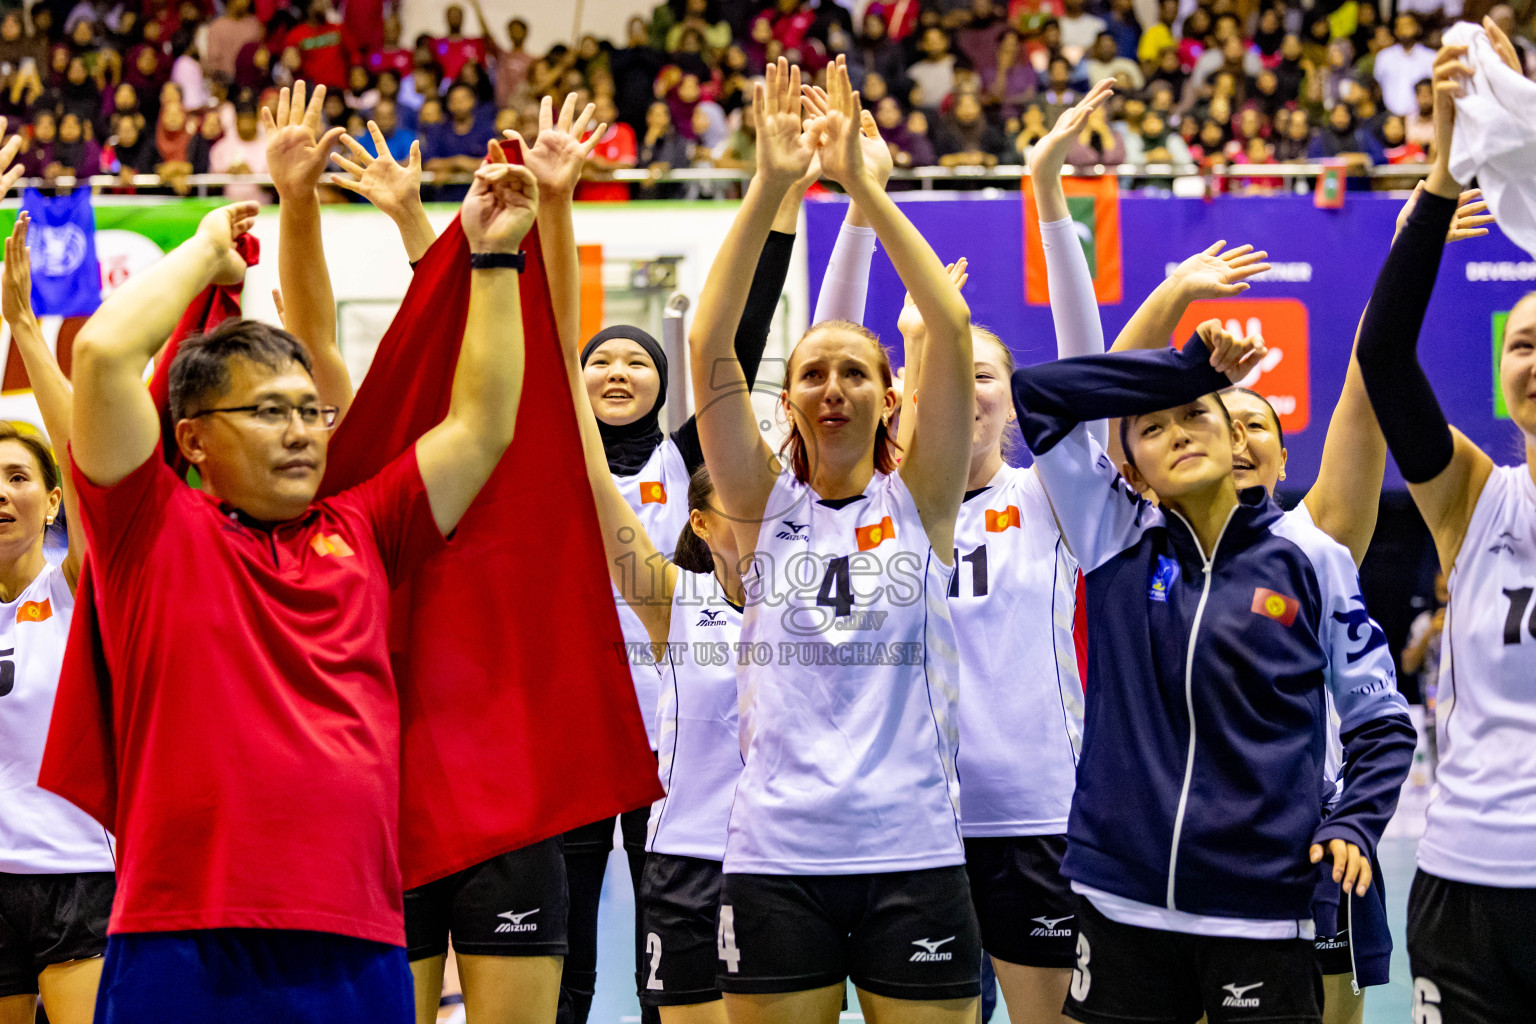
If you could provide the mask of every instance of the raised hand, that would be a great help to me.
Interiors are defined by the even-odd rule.
[[[1450,187],[1448,167],[1454,131],[1455,109],[1454,100],[1462,95],[1465,85],[1473,77],[1473,69],[1464,61],[1468,51],[1466,46],[1443,46],[1436,56],[1433,67],[1433,121],[1435,133],[1435,172],[1431,175],[1437,179],[1431,186],[1436,193],[1444,195]]]
[[[827,112],[818,119],[822,134],[820,152],[823,174],[851,191],[861,180],[868,179],[875,185],[864,157],[861,109],[857,92],[853,90],[845,65],[837,65],[828,68]]]
[[[368,129],[378,155],[372,156],[360,142],[348,135],[341,135],[341,141],[351,153],[351,160],[336,153],[329,158],[352,177],[332,174],[329,179],[330,183],[366,198],[382,212],[396,219],[414,202],[420,203],[421,171],[420,141],[412,143],[407,163],[400,164],[389,151],[386,140],[375,122],[370,119]]]
[[[249,231],[254,225],[259,207],[256,202],[244,202],[228,205],[211,211],[203,217],[198,226],[196,236],[211,246],[214,272],[211,283],[221,285],[236,285],[243,281],[247,266],[234,247],[235,240]]]
[[[280,200],[302,199],[312,195],[327,161],[330,150],[345,133],[344,128],[335,127],[321,135],[320,129],[326,86],[317,85],[306,106],[304,81],[294,83],[292,95],[286,87],[280,91],[275,118],[269,108],[262,107],[261,116],[266,131],[268,169]]]
[[[883,139],[873,115],[866,110],[861,112],[860,125],[861,129],[860,142],[866,166],[883,189],[889,180],[894,168],[894,161],[890,147]],[[802,85],[802,102],[807,113],[813,118],[825,116],[828,112],[828,102],[826,90],[813,85]],[[846,58],[840,54],[837,59],[839,66],[844,66]]]
[[[1225,330],[1220,320],[1212,319],[1201,323],[1197,329],[1197,334],[1210,350],[1210,363],[1215,370],[1226,375],[1234,384],[1241,382],[1257,367],[1267,353],[1267,349],[1261,336],[1257,335],[1239,338]]]
[[[926,325],[909,292],[905,296],[902,310],[898,318],[898,329],[905,340],[923,339],[926,334]],[[968,260],[963,257],[956,262],[946,266],[946,272],[957,290],[962,290],[968,279]]]
[[[755,84],[753,111],[757,127],[757,173],[768,183],[787,189],[806,174],[822,140],[825,117],[803,124],[800,115],[801,105],[800,70],[781,58],[766,69],[766,83]],[[827,173],[825,154],[822,155],[823,173]]]
[[[1186,259],[1169,276],[1178,285],[1181,301],[1186,303],[1199,300],[1233,297],[1249,289],[1248,279],[1271,269],[1266,251],[1255,251],[1251,245],[1245,245],[1223,252],[1226,242],[1222,240],[1215,243],[1207,249]]]
[[[1485,16],[1481,23],[1486,32],[1495,51],[1508,67],[1520,74],[1524,74],[1518,52],[1506,34],[1492,21],[1491,17]]]
[[[1029,162],[1031,176],[1037,179],[1054,179],[1059,177],[1070,146],[1089,122],[1090,115],[1099,110],[1113,93],[1113,80],[1107,79],[1096,84],[1080,102],[1062,113],[1053,128],[1037,142],[1030,153]]]
[[[533,172],[526,167],[508,164],[499,142],[492,140],[488,145],[488,162],[477,170],[461,211],[461,223],[472,253],[515,253],[534,223],[539,204],[539,186]]]
[[[1456,210],[1446,237],[1447,243],[1483,236],[1489,233],[1487,225],[1494,223],[1495,218],[1488,212],[1488,203],[1482,199],[1481,190],[1473,188],[1460,193]],[[1421,180],[1416,186],[1397,217],[1394,233],[1394,241],[1407,222],[1425,186]]]
[[[18,164],[13,165],[22,145],[22,135],[16,134],[0,150],[0,196],[5,195],[24,174],[24,165]],[[0,136],[4,135],[8,122],[6,118],[0,117]]]
[[[540,199],[546,201],[570,200],[580,179],[585,160],[607,130],[606,123],[598,125],[582,143],[581,138],[587,131],[595,111],[595,105],[589,103],[581,113],[573,118],[576,97],[573,93],[566,96],[558,120],[552,117],[552,98],[547,96],[541,101],[538,133],[533,144],[529,145],[517,131],[509,129],[504,132],[505,138],[518,142],[523,152],[523,164],[532,171],[538,183]]]
[[[15,332],[18,327],[37,323],[30,302],[31,281],[30,270],[30,253],[26,243],[30,219],[25,211],[18,214],[12,234],[5,240],[3,276],[0,280],[0,312]]]

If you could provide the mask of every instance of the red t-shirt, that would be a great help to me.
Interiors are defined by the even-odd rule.
[[[466,63],[478,63],[483,69],[486,65],[486,50],[485,41],[481,38],[466,38],[452,39],[444,37],[433,40],[433,44],[436,57],[443,70],[445,80],[451,81],[457,78],[460,71]]]
[[[368,67],[375,75],[387,70],[395,72],[402,81],[412,73],[413,67],[412,51],[403,49],[381,50],[370,54],[368,58]]]
[[[346,87],[353,47],[349,35],[343,26],[331,24],[313,25],[306,23],[294,27],[284,39],[284,47],[296,47],[300,52],[302,60],[300,76],[310,85],[325,84],[329,90],[340,90]]]
[[[632,167],[637,157],[637,145],[634,130],[627,124],[619,122],[610,126],[602,139],[593,148],[592,154],[608,162],[626,161]],[[630,197],[629,184],[621,182],[601,181],[584,181],[578,184],[574,198],[578,201],[627,201]]]
[[[98,487],[73,470],[97,587],[102,643],[114,684],[119,769],[117,893],[108,932],[123,933],[241,927],[321,931],[403,946],[402,891],[398,855],[400,717],[386,636],[391,586],[442,546],[412,447],[365,483],[313,505],[305,516],[267,530],[179,480],[157,452],[114,487]]]

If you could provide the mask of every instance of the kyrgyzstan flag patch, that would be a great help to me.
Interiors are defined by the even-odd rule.
[[[880,523],[857,528],[856,533],[857,546],[860,552],[871,550],[886,540],[896,537],[893,522],[889,516],[884,516]]]
[[[46,599],[40,602],[28,600],[17,608],[16,623],[33,622],[42,622],[52,617],[51,599]]]
[[[657,481],[641,482],[640,488],[641,504],[657,503],[667,503],[666,489],[664,483]]]
[[[1266,588],[1256,588],[1252,602],[1251,611],[1273,619],[1288,627],[1293,624],[1299,610],[1299,602],[1295,599]]]
[[[1021,527],[1021,516],[1017,506],[1011,505],[1002,510],[987,509],[985,513],[985,532],[1002,532],[1012,527]]]

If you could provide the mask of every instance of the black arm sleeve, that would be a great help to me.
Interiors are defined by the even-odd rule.
[[[770,231],[757,264],[734,342],[735,353],[749,387],[755,384],[770,331],[771,322],[784,289],[795,239],[795,234]],[[672,436],[691,475],[704,461],[695,417],[691,416]]]
[[[1012,379],[1013,402],[1025,440],[1035,456],[1046,454],[1080,422],[1144,414],[1190,402],[1230,385],[1229,379],[1210,366],[1210,351],[1197,335],[1182,350],[1130,351],[1061,359],[1015,370]]]
[[[1424,191],[1419,198],[1380,271],[1362,323],[1357,355],[1365,388],[1390,450],[1406,482],[1412,484],[1430,481],[1448,466],[1455,450],[1451,430],[1416,354],[1418,339],[1438,271],[1446,236],[1459,202]]]

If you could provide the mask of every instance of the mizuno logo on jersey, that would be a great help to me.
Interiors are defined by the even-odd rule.
[[[510,912],[502,912],[496,916],[506,920],[502,923],[498,924],[495,930],[496,934],[529,932],[536,931],[538,927],[537,923],[525,922],[524,919],[539,912],[539,907],[532,910],[520,913]]]
[[[319,555],[324,556],[353,557],[354,552],[342,537],[336,534],[316,534],[311,541],[311,546]]]
[[[776,533],[776,539],[787,540],[808,541],[808,524],[798,524],[786,519],[780,523],[785,528]]]
[[[940,947],[954,940],[955,936],[939,940],[930,940],[926,939],[914,940],[913,944],[923,948],[912,955],[909,962],[935,962],[952,960],[953,955],[951,951],[938,952]]]
[[[640,483],[641,504],[660,503],[667,503],[666,487],[662,482],[654,481]]]
[[[696,626],[703,627],[725,626],[729,625],[723,617],[723,611],[717,610],[703,609],[701,612],[701,617]]]
[[[1331,616],[1338,622],[1347,626],[1347,635],[1351,641],[1361,643],[1359,649],[1350,651],[1347,656],[1347,662],[1351,664],[1364,657],[1372,651],[1387,645],[1387,639],[1383,631],[1370,617],[1365,607],[1362,596],[1356,595],[1350,599],[1356,606],[1343,613],[1335,611]]]
[[[1487,550],[1491,554],[1516,554],[1515,536],[1508,531],[1504,531],[1499,535],[1494,544]]]
[[[1260,1004],[1260,998],[1256,996],[1247,996],[1246,993],[1262,986],[1263,982],[1240,986],[1234,983],[1221,986],[1229,995],[1222,1001],[1222,1006],[1228,1008],[1257,1008]]]
[[[1073,929],[1069,927],[1061,927],[1061,923],[1071,919],[1076,915],[1068,915],[1057,918],[1037,917],[1030,920],[1040,925],[1030,932],[1031,937],[1070,937],[1073,933]]]
[[[985,532],[1002,532],[1012,527],[1021,528],[1021,516],[1017,506],[1011,505],[1002,510],[986,509],[985,514]]]
[[[18,607],[16,614],[16,623],[33,622],[42,622],[52,617],[51,599],[45,599],[41,602],[33,601],[25,602]]]
[[[1288,627],[1293,624],[1300,608],[1299,602],[1295,599],[1266,588],[1255,588],[1251,609],[1253,613],[1266,616]]]
[[[1152,601],[1166,603],[1170,592],[1179,575],[1179,567],[1176,561],[1166,556],[1158,555],[1149,586],[1148,598]]]
[[[870,550],[878,546],[886,540],[895,538],[896,534],[893,522],[889,516],[884,516],[880,523],[856,528],[856,539],[859,552]]]

